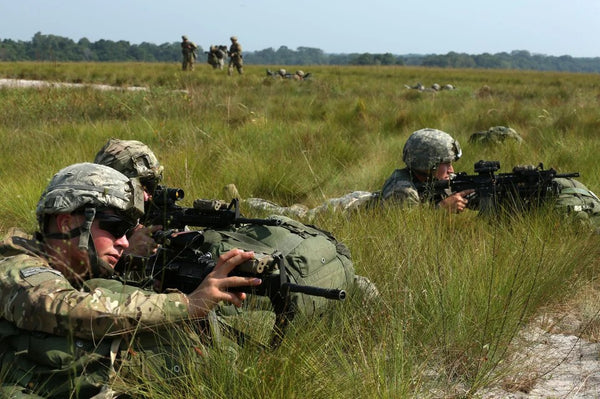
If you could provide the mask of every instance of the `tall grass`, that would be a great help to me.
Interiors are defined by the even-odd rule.
[[[410,132],[427,126],[448,131],[460,141],[465,156],[454,167],[472,173],[472,164],[480,159],[499,160],[505,172],[517,164],[541,162],[562,172],[580,171],[581,181],[597,193],[600,189],[597,167],[598,88],[595,75],[498,71],[452,70],[394,67],[311,67],[312,79],[304,82],[278,81],[265,77],[264,67],[248,65],[245,76],[231,76],[199,65],[194,73],[182,73],[175,64],[98,64],[0,63],[0,77],[149,87],[147,91],[76,89],[0,89],[0,232],[17,225],[32,233],[35,228],[34,207],[49,178],[59,169],[74,162],[90,161],[109,137],[142,140],[152,148],[166,168],[165,183],[186,189],[185,206],[197,197],[222,198],[225,184],[235,183],[243,197],[261,197],[286,205],[299,202],[310,206],[354,190],[378,190],[394,168],[401,167],[402,147]],[[381,293],[381,304],[365,307],[361,298],[348,298],[329,318],[295,323],[278,351],[257,353],[252,347],[240,348],[236,359],[212,351],[206,368],[174,380],[138,385],[139,395],[150,397],[385,397],[435,397],[470,394],[503,377],[512,339],[543,308],[556,306],[593,285],[598,271],[598,235],[547,210],[493,222],[469,212],[454,216],[430,209],[383,208],[349,214],[325,213],[313,222],[330,231],[351,248],[357,272],[375,282]],[[511,126],[525,139],[521,144],[509,142],[491,147],[467,142],[470,134],[498,125]],[[423,94],[403,87],[419,81],[426,85],[452,83],[457,90]],[[595,303],[587,298],[584,312],[594,316]],[[243,210],[249,216],[263,216],[256,212]]]

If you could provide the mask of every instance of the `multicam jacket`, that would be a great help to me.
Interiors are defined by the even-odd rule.
[[[188,328],[191,324],[184,323],[189,317],[183,294],[179,292],[159,294],[123,284],[117,280],[95,279],[86,281],[81,289],[77,289],[59,272],[53,269],[47,257],[43,255],[39,242],[16,236],[6,239],[0,245],[0,392],[34,392],[52,398],[88,398],[97,394],[117,372],[122,376],[139,374],[141,370],[149,369],[170,375],[183,372],[181,359],[199,360],[193,357],[201,343],[195,330]],[[177,322],[177,328],[173,328],[173,322]]]
[[[0,245],[0,292],[0,319],[6,319],[22,329],[60,335],[74,334],[77,338],[96,339],[109,334],[114,335],[140,328],[148,328],[167,322],[187,319],[189,315],[184,295],[180,292],[160,294],[125,285],[116,280],[92,279],[85,282],[81,290],[75,289],[63,275],[52,268],[47,258],[43,256],[38,243],[19,237],[11,237]]]

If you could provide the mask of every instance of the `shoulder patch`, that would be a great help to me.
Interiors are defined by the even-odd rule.
[[[20,271],[22,278],[26,279],[32,276],[42,273],[52,273],[58,276],[62,276],[62,273],[54,269],[47,267],[31,267],[20,270]]]

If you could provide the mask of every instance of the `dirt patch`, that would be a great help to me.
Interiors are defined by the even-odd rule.
[[[85,88],[89,87],[100,90],[112,90],[135,91],[145,91],[149,88],[136,86],[130,87],[122,87],[99,84],[84,84],[76,83],[52,82],[35,80],[13,79],[0,79],[0,87],[17,88],[45,88],[52,87],[59,88],[57,87],[66,88]]]

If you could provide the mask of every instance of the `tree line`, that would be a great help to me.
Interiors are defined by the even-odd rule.
[[[600,57],[588,58],[577,58],[566,55],[556,57],[539,54],[533,54],[524,50],[516,50],[509,53],[503,52],[494,54],[486,53],[475,55],[452,52],[442,55],[431,54],[427,55],[413,54],[402,55],[369,53],[329,54],[318,48],[300,47],[294,50],[282,45],[276,50],[272,48],[249,52],[244,52],[244,61],[249,64],[270,65],[403,65],[454,68],[512,69],[595,73],[600,71]],[[127,62],[179,62],[181,57],[180,42],[165,43],[158,45],[150,43],[132,44],[125,40],[115,41],[101,39],[93,43],[85,37],[76,42],[71,39],[54,35],[47,35],[37,32],[30,41],[19,41],[4,39],[0,41],[0,61]],[[199,45],[198,52],[199,61],[203,59],[205,50]]]

